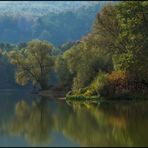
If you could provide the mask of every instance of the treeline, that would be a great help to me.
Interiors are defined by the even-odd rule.
[[[28,48],[28,44],[30,43],[19,43],[18,45],[14,44],[4,43],[0,43],[0,75],[1,73],[0,82],[0,89],[16,89],[20,88],[25,89],[23,88],[30,89],[32,88],[31,81],[29,81],[27,85],[24,85],[24,87],[20,87],[20,84],[23,85],[23,83],[18,83],[16,74],[17,66],[16,64],[12,65],[10,62],[10,59],[6,56],[8,55],[16,53],[17,56],[12,57],[12,58],[16,58],[19,57],[19,53],[20,53],[26,48]],[[57,48],[52,45],[52,50],[51,48],[50,54],[55,61],[56,56],[57,56],[63,53],[63,52],[67,50],[74,45],[79,43],[78,42],[67,42],[58,47]],[[54,68],[52,68],[50,72],[48,71],[47,70],[48,75],[47,78],[45,78],[47,82],[47,84],[52,85],[52,86],[57,85],[58,81]],[[35,48],[34,53],[35,51],[38,55],[39,58],[42,55],[39,53],[37,53],[40,47],[39,43],[40,44],[41,42],[41,49],[45,50],[43,45],[44,41],[43,41],[36,40],[31,42],[35,42],[34,44]],[[26,63],[26,67],[28,64],[28,67],[32,64],[32,65],[36,70],[40,63],[32,63],[32,61],[34,60],[32,56],[31,59],[28,59],[25,56],[25,60],[21,57],[20,59],[22,60],[22,64],[25,65],[25,61],[30,61],[30,63]],[[49,43],[46,41],[45,43],[48,45]],[[45,58],[44,55],[43,53],[42,57]],[[49,64],[49,59],[47,61],[48,63],[46,64]],[[22,80],[23,78],[21,77],[20,79]],[[49,54],[48,52],[45,53]],[[34,74],[37,75],[37,73]],[[41,86],[37,87],[40,88],[40,87]],[[31,51],[30,49],[29,52]],[[43,63],[44,65],[44,60]],[[38,64],[37,66],[35,65]]]
[[[92,31],[85,36],[80,39],[82,40],[75,42],[71,42],[64,44],[58,48],[54,46],[46,41],[34,40],[29,42],[23,47],[14,49],[14,50],[5,53],[11,63],[16,66],[16,80],[18,84],[24,85],[30,82],[35,86],[39,86],[43,89],[48,89],[50,88],[48,84],[50,72],[55,72],[59,80],[59,85],[57,89],[73,90],[67,94],[74,96],[81,96],[81,98],[96,96],[110,97],[117,98],[132,94],[139,97],[138,94],[146,94],[148,86],[148,49],[147,51],[148,43],[148,32],[147,28],[148,20],[148,2],[144,1],[145,2],[139,1],[138,2],[131,1],[127,2],[121,2],[114,4],[107,4],[97,15],[93,25]],[[74,27],[68,26],[72,29]],[[81,30],[77,30],[78,33]],[[64,38],[67,35],[63,35]]]
[[[93,1],[89,1],[91,2],[85,1],[57,1],[59,2],[52,1],[48,1],[44,2],[40,1],[41,2],[34,1],[36,2],[28,1],[22,1],[14,2],[10,1],[6,1],[4,2],[0,2],[0,16],[6,15],[9,16],[25,16],[23,15],[30,17],[30,16],[35,17],[42,16],[48,13],[58,13],[70,11],[76,11],[81,8],[84,7],[94,6],[94,5],[98,4],[103,5],[109,2],[103,1],[105,2]]]

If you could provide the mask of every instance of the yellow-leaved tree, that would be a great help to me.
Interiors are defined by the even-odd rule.
[[[38,85],[42,88],[40,89],[46,89],[48,88],[48,84],[49,74],[52,68],[54,63],[52,53],[53,46],[47,42],[45,41],[36,40],[32,40],[27,44],[26,48],[23,48],[19,50],[17,49],[15,49],[11,51],[6,54],[11,64],[17,65],[16,66],[16,73],[15,78],[16,76],[16,82],[21,85],[26,85],[30,80],[33,84],[34,85]]]

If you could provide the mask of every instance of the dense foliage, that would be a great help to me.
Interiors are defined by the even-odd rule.
[[[52,50],[53,46],[47,42],[43,41],[35,40],[29,42],[26,48],[21,48],[20,50],[16,49],[9,51],[11,52],[6,53],[11,64],[13,64],[17,66],[16,73],[16,82],[19,84],[24,85],[28,83],[28,81],[32,81],[33,85],[39,85],[42,89],[46,89],[48,88],[48,84],[49,72],[50,72],[53,65],[53,63]]]
[[[148,50],[147,51],[148,43],[148,33],[147,29],[148,17],[147,9],[148,3],[139,1],[139,2],[130,1],[128,2],[120,2],[114,5],[110,4],[105,6],[102,11],[98,13],[91,33],[81,39],[79,44],[75,45],[63,54],[63,58],[64,58],[66,62],[65,66],[70,70],[68,72],[73,75],[73,79],[72,88],[73,94],[83,94],[84,96],[91,95],[89,96],[100,94],[104,96],[109,95],[111,96],[115,94],[130,93],[139,90],[142,92],[147,92],[148,72],[147,62]],[[84,89],[86,91],[81,92],[80,89]],[[123,88],[118,90],[118,87]]]
[[[39,84],[41,88],[47,88],[50,73],[53,72],[52,75],[56,75],[59,81],[58,85],[63,89],[72,91],[68,93],[69,95],[87,97],[96,96],[111,97],[138,92],[145,94],[147,92],[148,84],[148,49],[147,51],[148,43],[148,33],[147,29],[148,19],[148,2],[137,1],[139,2],[130,1],[126,2],[111,3],[103,7],[101,11],[100,10],[101,5],[95,5],[87,7],[82,7],[76,11],[66,11],[57,14],[51,13],[37,18],[32,30],[36,35],[30,38],[34,38],[39,35],[44,34],[40,39],[44,39],[49,41],[55,45],[59,45],[51,49],[50,54],[47,49],[51,45],[42,41],[34,41],[27,43],[22,41],[19,45],[0,44],[1,47],[7,51],[11,50],[13,48],[17,48],[7,53],[12,64],[16,65],[16,79],[17,83],[25,85],[26,83],[31,81],[35,84]],[[78,40],[81,35],[88,32],[93,21],[93,25],[92,29],[89,33]],[[38,61],[38,57],[44,59],[44,61]],[[99,10],[94,21],[94,15]],[[47,69],[43,70],[45,65],[48,65]],[[31,65],[32,67],[26,70],[26,67],[30,67]],[[87,32],[83,33],[83,28]],[[19,63],[15,60],[19,58]],[[24,37],[25,37],[25,34],[20,34]],[[23,29],[25,32],[25,27]],[[10,36],[12,40],[11,34]]]

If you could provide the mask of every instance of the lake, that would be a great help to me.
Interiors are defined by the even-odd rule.
[[[119,102],[115,101],[105,102],[101,104],[97,103],[79,102],[67,102],[54,97],[42,97],[28,92],[24,90],[1,90],[0,93],[0,146],[16,146],[20,147],[35,146],[98,146],[148,146],[148,142],[147,138],[148,134],[148,101],[125,101]]]

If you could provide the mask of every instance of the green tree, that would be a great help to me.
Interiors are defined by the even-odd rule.
[[[63,87],[68,87],[69,88],[71,86],[72,82],[72,75],[69,70],[67,65],[67,61],[62,57],[64,56],[60,56],[56,58],[55,65],[55,69],[57,74],[60,81],[60,85],[65,86]]]
[[[52,55],[52,50],[53,46],[47,42],[45,41],[33,40],[29,42],[26,48],[23,48],[19,50],[17,49],[15,49],[7,53],[7,55],[10,61],[10,63],[16,65],[16,82],[21,85],[25,85],[26,84],[30,81],[32,81],[33,85],[34,85],[38,84],[41,88],[42,89],[46,89],[48,88],[48,84],[49,74],[52,68],[54,63]]]
[[[112,54],[118,50],[121,50],[123,45],[117,46],[116,44],[116,40],[118,36],[120,29],[120,25],[119,27],[118,21],[116,15],[117,17],[117,11],[114,5],[110,4],[109,4],[104,7],[103,8],[97,15],[95,21],[93,25],[93,28],[91,34],[93,42],[95,43],[97,48],[99,47],[101,49],[108,54],[112,55]]]
[[[120,69],[126,71],[128,71],[133,77],[137,77],[141,79],[148,79],[148,64],[145,63],[148,63],[148,49],[147,51],[148,45],[148,31],[147,27],[148,23],[148,2],[144,1],[136,1],[138,2],[132,1],[128,1],[130,2],[121,2],[116,6],[117,12],[117,16],[118,22],[120,26],[120,32],[117,39],[117,44],[124,44],[124,50],[114,56],[114,64],[116,69]]]
[[[96,77],[100,70],[105,71],[103,72],[108,72],[112,70],[112,63],[111,56],[102,50],[100,47],[95,44],[97,42],[91,34],[81,39],[80,43],[72,47],[63,54],[63,56],[67,61],[68,68],[69,70],[73,75],[73,89],[76,89],[74,90],[88,86],[94,78],[95,77]]]

